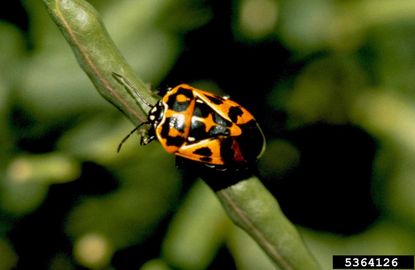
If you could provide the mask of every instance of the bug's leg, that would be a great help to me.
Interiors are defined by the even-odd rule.
[[[141,134],[140,145],[146,145],[148,144],[155,139],[155,135],[153,130],[152,129],[148,129],[146,130],[142,130]]]
[[[119,153],[123,144],[124,144],[126,140],[127,141],[129,137],[139,129],[142,125],[147,124],[147,122],[144,122],[142,123],[137,126],[125,137],[123,139],[118,146],[117,151]]]
[[[155,136],[153,135],[151,136],[144,137],[142,136],[140,141],[140,145],[146,145],[148,144],[155,139]]]

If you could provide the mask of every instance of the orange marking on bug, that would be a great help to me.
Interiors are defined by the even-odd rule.
[[[208,146],[212,153],[211,157],[211,161],[206,163],[217,165],[223,165],[224,163],[220,151],[220,140],[209,138],[211,139],[206,139],[201,141],[197,144],[185,144],[181,147],[179,148],[175,154],[179,156],[196,161],[200,161],[201,156],[193,154],[193,152],[200,148],[202,144],[202,146]]]
[[[177,113],[177,112],[171,110],[167,110],[163,113],[165,114],[165,118],[167,118],[175,116]]]
[[[178,102],[185,102],[189,100],[189,98],[182,94],[178,94],[180,95],[177,95],[176,100]]]
[[[203,122],[205,125],[205,132],[207,132],[213,127],[217,125],[214,121],[212,115],[213,114],[209,114],[206,118],[203,118]]]
[[[230,130],[230,136],[238,136],[242,134],[242,130],[236,125],[234,124],[229,128]]]
[[[184,137],[182,133],[183,132],[181,132],[174,128],[170,128],[172,129],[169,129],[169,136],[174,137],[181,136],[179,137]]]
[[[232,122],[227,112],[228,112],[231,107],[240,107],[243,113],[243,117],[238,117],[238,118],[235,124],[240,125],[238,124],[243,124],[249,121],[254,118],[253,117],[249,112],[234,101],[230,99],[224,99],[216,95],[209,92],[194,88],[193,91],[197,97],[198,97],[202,100],[221,116],[225,119]],[[209,97],[211,97],[222,100],[223,101],[221,104],[217,104],[210,102]]]
[[[213,144],[212,141],[209,145],[209,148],[212,152],[212,157],[217,157],[216,160],[220,160],[220,164],[223,164],[222,155],[221,157],[220,148],[220,140],[215,140]]]

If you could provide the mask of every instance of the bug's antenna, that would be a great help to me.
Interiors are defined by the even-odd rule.
[[[123,76],[117,73],[113,72],[112,71],[112,76],[122,85],[123,85],[130,95],[136,101],[137,105],[141,107],[139,103],[138,104],[138,100],[140,100],[145,104],[151,108],[153,105],[147,102],[140,94],[138,90],[134,87],[130,81]]]
[[[119,144],[117,149],[117,153],[119,153],[123,144],[127,141],[130,136],[134,133],[143,125],[148,123],[149,122],[144,122],[142,123],[137,126],[132,130],[130,132],[127,136],[123,138],[123,139]]]

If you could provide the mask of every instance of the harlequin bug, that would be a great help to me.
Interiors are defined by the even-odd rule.
[[[167,92],[155,105],[146,104],[151,107],[147,121],[137,127],[120,143],[119,148],[126,139],[143,125],[148,124],[149,128],[141,138],[141,144],[145,145],[157,138],[165,150],[169,153],[216,168],[225,168],[229,166],[242,166],[254,162],[261,156],[265,149],[265,138],[258,124],[251,113],[237,103],[227,98],[220,97],[211,93],[197,89],[186,84],[180,84]],[[139,95],[136,89],[122,76],[114,73],[114,77],[127,88],[131,94],[143,100]]]

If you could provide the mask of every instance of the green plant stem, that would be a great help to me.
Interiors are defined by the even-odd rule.
[[[100,94],[124,113],[134,124],[138,124],[146,120],[149,107],[146,103],[140,100],[134,100],[123,87],[111,74],[115,72],[122,75],[130,81],[137,89],[146,102],[150,104],[155,104],[157,100],[151,93],[146,86],[135,74],[120,53],[106,31],[96,10],[89,4],[82,0],[42,0],[51,16],[61,31],[74,52],[79,64],[89,77]],[[227,188],[218,191],[217,195],[228,214],[234,223],[239,226],[252,236],[270,257],[274,263],[282,269],[297,269],[314,270],[320,268],[306,248],[296,229],[286,218],[281,211],[277,202],[256,177],[252,177]]]
[[[63,34],[77,58],[79,64],[91,80],[100,94],[106,99],[117,107],[136,125],[147,120],[147,113],[150,109],[142,100],[134,100],[123,87],[112,75],[113,71],[127,78],[135,86],[146,101],[151,104],[157,103],[157,98],[153,96],[142,80],[140,80],[121,54],[108,34],[97,12],[88,2],[81,0],[43,0],[44,3],[49,13]]]
[[[261,181],[253,175],[252,177],[217,192],[219,198],[227,213],[231,218],[234,223],[249,233],[276,264],[282,269],[295,269],[316,270],[320,268],[316,261],[305,246],[301,237],[295,227],[285,216],[282,212],[276,200],[263,185]]]

